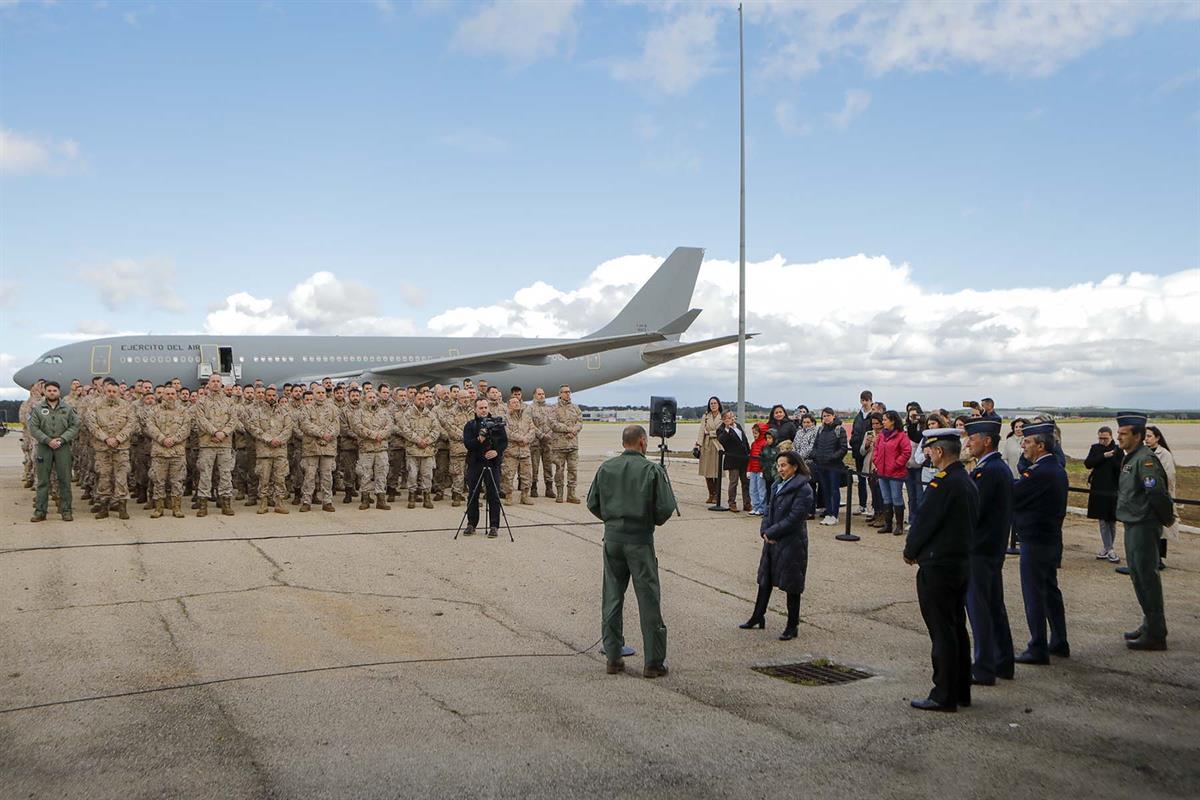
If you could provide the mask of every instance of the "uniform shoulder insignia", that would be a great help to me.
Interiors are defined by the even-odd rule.
[[[1151,489],[1155,487],[1157,483],[1156,477],[1148,476],[1143,479],[1143,484],[1146,489]]]
[[[1026,478],[1030,477],[1030,472],[1027,470],[1022,473],[1022,477]]]
[[[973,473],[973,475],[977,480],[981,478],[983,476],[983,472],[982,470],[978,470]]]
[[[941,470],[936,473],[934,477],[939,478],[945,477],[946,476],[946,472],[945,470]]]
[[[939,484],[938,484],[936,480],[934,480],[929,483],[929,487],[932,488],[937,488]]]
[[[1148,459],[1143,462],[1142,466],[1146,468],[1153,468],[1155,465],[1155,461],[1152,459]]]

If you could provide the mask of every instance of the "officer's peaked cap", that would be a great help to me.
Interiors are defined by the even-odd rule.
[[[1140,426],[1144,427],[1147,423],[1149,417],[1145,413],[1130,411],[1125,411],[1117,413],[1116,420],[1119,427],[1128,426]]]

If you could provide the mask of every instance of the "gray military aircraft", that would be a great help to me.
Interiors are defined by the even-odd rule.
[[[56,347],[14,374],[14,382],[27,389],[39,378],[59,381],[65,390],[70,379],[103,376],[127,382],[148,378],[157,385],[177,377],[193,388],[215,373],[225,382],[307,383],[328,377],[338,380],[368,380],[396,385],[426,385],[451,382],[468,377],[504,387],[522,385],[531,396],[533,387],[542,386],[553,396],[562,383],[579,390],[602,385],[691,354],[737,342],[736,334],[685,344],[679,338],[702,311],[689,308],[704,250],[679,246],[608,325],[581,339],[528,339],[501,337],[401,337],[152,335],[103,338]]]

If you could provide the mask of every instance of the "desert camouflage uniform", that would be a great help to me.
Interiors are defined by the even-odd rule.
[[[536,438],[536,427],[527,407],[523,406],[516,411],[509,409],[506,427],[508,445],[503,455],[501,488],[506,492],[510,503],[513,496],[512,477],[517,476],[517,489],[521,494],[521,503],[530,504],[528,497],[531,481],[531,444]]]
[[[467,449],[463,440],[463,431],[466,425],[475,416],[472,406],[464,393],[463,398],[454,408],[452,412],[443,414],[439,421],[449,444],[449,470],[452,502],[457,507],[466,497],[465,472]]]
[[[361,401],[355,405],[348,400],[341,403],[334,401],[339,413],[339,432],[337,446],[337,462],[334,487],[335,493],[345,491],[345,502],[349,502],[358,485],[357,473],[359,445],[349,423],[348,415],[362,407]]]
[[[197,494],[202,502],[211,496],[214,465],[217,473],[217,497],[223,501],[231,500],[233,495],[232,478],[233,456],[232,452],[233,436],[240,424],[239,413],[232,400],[221,394],[208,394],[196,405],[193,421],[198,437],[197,469],[198,473]],[[220,440],[214,438],[218,432],[224,434]]]
[[[337,407],[327,399],[305,407],[299,416],[301,432],[303,436],[301,459],[304,472],[302,490],[302,511],[318,489],[320,504],[327,510],[332,510],[332,487],[333,471],[337,453],[337,436],[340,426]],[[331,437],[326,442],[325,436]]]
[[[156,515],[161,516],[161,509],[169,499],[172,510],[181,516],[180,505],[182,499],[186,472],[186,450],[192,427],[192,410],[173,398],[149,409],[150,413],[144,416],[146,434],[151,443],[151,460],[150,475]],[[168,438],[173,442],[170,446],[165,445]]]
[[[259,510],[263,512],[264,504],[273,502],[277,511],[285,513],[289,492],[286,479],[289,471],[288,449],[292,438],[294,414],[290,406],[284,402],[270,403],[256,404],[253,412],[247,416],[248,428],[255,440],[256,467],[259,497]],[[273,441],[281,442],[278,446],[272,445]]]
[[[245,395],[240,403],[235,403],[239,425],[234,435],[235,465],[233,476],[234,487],[237,493],[235,499],[244,498],[246,507],[256,505],[258,500],[258,486],[255,438],[249,426],[250,419],[257,410],[257,403],[251,395],[248,399]]]
[[[560,399],[552,409],[549,416],[549,423],[551,431],[550,447],[555,468],[555,486],[557,499],[562,500],[565,482],[568,499],[574,499],[577,482],[578,448],[578,434],[582,427],[582,413],[578,405],[571,402],[565,402]]]
[[[393,424],[393,435],[389,441],[389,473],[387,483],[389,499],[393,499],[400,487],[407,485],[407,469],[406,444],[402,431],[402,424],[409,411],[410,407],[406,396],[402,391],[392,397],[389,410],[392,416]]]
[[[429,408],[421,408],[414,406],[403,418],[401,429],[406,441],[406,453],[408,477],[408,488],[411,504],[414,493],[427,492],[431,489],[434,457],[436,452],[436,443],[440,430],[437,420]],[[419,445],[421,441],[429,442],[425,446]]]
[[[549,445],[550,430],[549,425],[549,415],[551,408],[544,399],[533,401],[527,408],[536,429],[536,435],[530,447],[531,463],[531,496],[537,497],[539,473],[543,475],[545,497],[552,497],[554,493],[552,460]]]
[[[451,482],[449,471],[449,439],[441,422],[444,415],[454,413],[455,405],[448,394],[441,400],[435,400],[432,411],[438,422],[438,438],[435,456],[433,478],[434,500],[443,500],[444,492]]]
[[[131,440],[137,424],[135,411],[128,402],[118,397],[110,399],[106,397],[103,402],[95,406],[88,415],[90,419],[89,426],[95,458],[97,481],[94,491],[94,500],[102,512],[107,511],[107,503],[114,501],[126,501],[128,497],[128,480]],[[116,446],[110,446],[106,441],[111,438],[117,441]]]
[[[138,503],[147,503],[149,499],[150,483],[150,469],[152,441],[146,427],[148,415],[154,411],[154,405],[144,405],[143,395],[136,395],[132,405],[137,423],[131,450],[131,466],[130,477],[131,493],[135,494]]]
[[[363,495],[362,504],[368,503],[368,495],[375,495],[377,500],[383,501],[389,469],[388,452],[392,423],[391,414],[377,403],[373,405],[363,403],[347,411],[347,423],[357,442],[357,463],[356,468],[360,489]]]

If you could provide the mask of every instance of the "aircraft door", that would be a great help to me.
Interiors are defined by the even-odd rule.
[[[200,362],[197,369],[197,378],[202,381],[206,381],[212,374],[220,372],[220,357],[219,348],[215,345],[206,345],[199,345],[200,357]]]
[[[91,371],[92,375],[106,375],[110,373],[111,369],[111,345],[96,345],[92,347],[91,360]]]
[[[600,360],[600,354],[594,354],[586,357],[586,365],[588,370],[599,370],[601,365]]]

